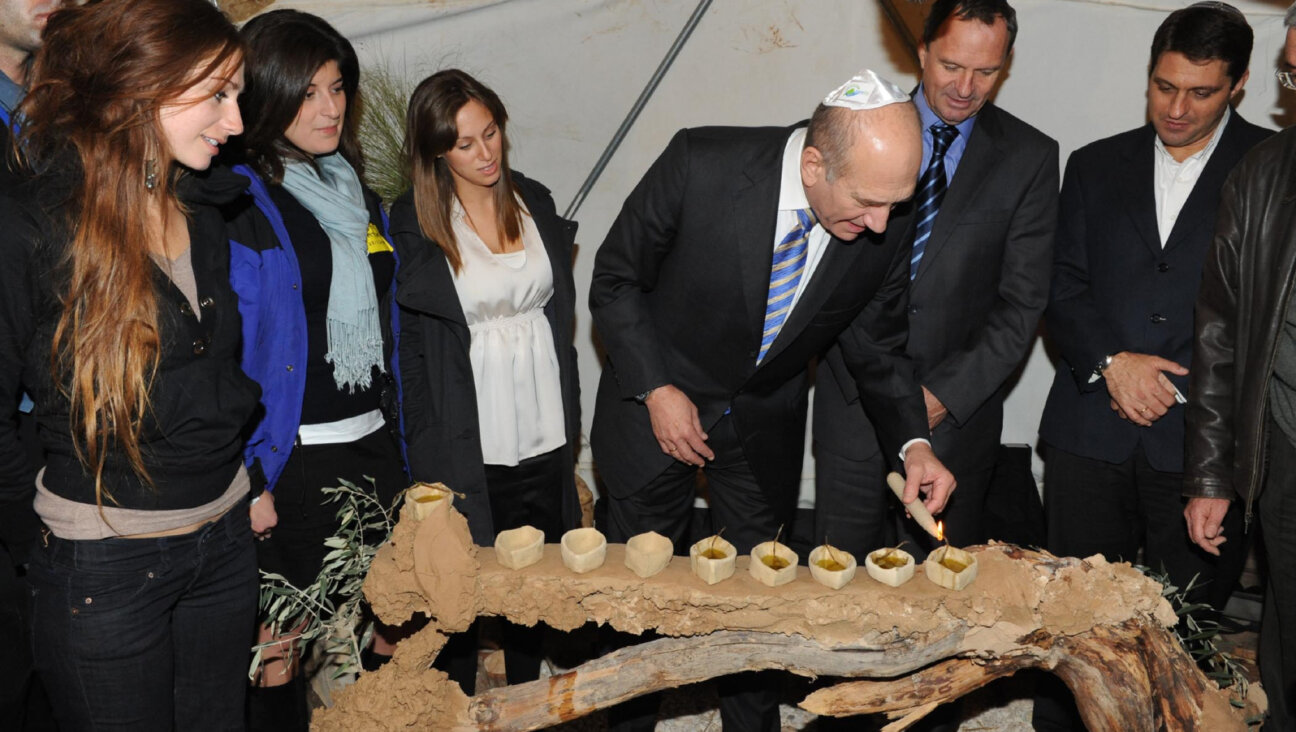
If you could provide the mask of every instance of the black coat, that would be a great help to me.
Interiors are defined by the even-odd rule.
[[[389,230],[400,259],[396,297],[400,310],[399,358],[402,388],[402,415],[411,476],[415,481],[440,482],[467,496],[454,504],[468,519],[475,544],[491,546],[495,537],[482,454],[474,378],[469,357],[470,334],[445,255],[438,245],[422,235],[410,191],[393,202]],[[580,427],[579,385],[574,340],[575,289],[572,268],[576,223],[559,217],[548,188],[513,171],[513,176],[527,210],[531,213],[550,259],[555,291],[544,311],[554,337],[559,367],[567,441],[561,449],[564,463],[573,469],[564,473],[563,523],[569,528],[579,525],[580,509],[575,487],[574,462]]]
[[[1006,384],[1020,364],[1036,334],[1039,318],[1047,303],[1058,195],[1058,143],[1011,115],[988,103],[979,113],[965,151],[935,221],[932,234],[910,292],[908,354],[914,359],[919,379],[946,407],[949,413],[931,436],[936,455],[958,476],[993,466],[1000,441]],[[859,405],[846,403],[859,397],[852,383],[838,376],[844,373],[839,349],[834,349],[826,359],[831,368],[818,370],[814,418],[814,438],[837,454],[863,461],[878,450],[877,440]],[[898,207],[887,229],[887,237],[911,248],[916,227],[915,202]]]
[[[1296,281],[1296,162],[1296,128],[1288,128],[1252,150],[1231,174],[1224,188],[1214,241],[1203,269],[1203,280],[1196,307],[1195,368],[1191,376],[1192,395],[1187,411],[1188,436],[1184,494],[1191,497],[1243,499],[1248,520],[1266,479],[1266,447],[1270,432],[1269,393],[1278,341],[1288,325],[1287,315]],[[1292,476],[1276,475],[1272,486],[1285,490]]]
[[[1175,407],[1148,428],[1125,422],[1112,409],[1104,381],[1089,382],[1097,363],[1107,355],[1123,351],[1159,355],[1191,369],[1194,334],[1194,309],[1204,262],[1213,237],[1221,189],[1228,174],[1250,148],[1273,133],[1245,121],[1234,111],[1216,148],[1186,202],[1165,245],[1161,245],[1155,211],[1154,177],[1155,129],[1149,125],[1089,144],[1073,153],[1068,163],[1061,193],[1052,290],[1046,316],[1048,335],[1062,356],[1041,420],[1040,437],[1049,445],[1080,456],[1112,463],[1125,462],[1141,444],[1152,469],[1169,472],[1183,471],[1185,430],[1184,409]],[[1188,377],[1165,374],[1188,398]]]
[[[590,295],[591,312],[609,358],[598,391],[591,441],[598,469],[614,496],[632,495],[672,463],[653,435],[647,409],[634,396],[668,383],[683,391],[697,407],[703,430],[710,429],[729,408],[746,458],[761,489],[772,496],[794,491],[800,480],[810,359],[840,337],[845,362],[872,412],[884,442],[896,448],[909,439],[926,435],[925,413],[911,363],[903,352],[908,281],[908,251],[879,237],[863,235],[851,242],[832,239],[766,357],[757,365],[772,262],[783,150],[794,128],[700,128],[680,131],[632,192],[598,252]]]

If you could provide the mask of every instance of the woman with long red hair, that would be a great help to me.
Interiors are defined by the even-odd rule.
[[[48,530],[31,564],[35,657],[62,729],[242,729],[248,648],[254,627],[257,578],[248,511],[249,480],[241,461],[242,433],[257,403],[257,386],[239,370],[239,314],[228,280],[229,250],[222,218],[215,207],[239,193],[238,181],[204,175],[223,142],[243,129],[236,99],[243,83],[243,44],[231,23],[207,0],[104,0],[60,9],[50,18],[32,71],[33,86],[18,112],[22,127],[19,145],[35,176],[0,204],[0,397],[14,403],[23,386],[33,395],[46,465],[38,476],[28,474],[12,424],[0,424],[0,494],[15,495],[36,482],[35,508]]]

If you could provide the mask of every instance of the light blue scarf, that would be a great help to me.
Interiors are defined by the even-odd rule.
[[[368,260],[367,236],[370,219],[361,183],[355,171],[340,153],[315,158],[315,167],[305,162],[286,161],[283,185],[316,219],[329,238],[332,258],[332,271],[327,312],[327,346],[326,361],[333,365],[337,388],[353,392],[357,386],[366,389],[372,385],[372,369],[376,366],[383,371],[383,343],[373,276]]]

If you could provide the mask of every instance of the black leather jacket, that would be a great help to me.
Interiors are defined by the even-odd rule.
[[[1296,130],[1288,129],[1256,146],[1233,171],[1224,187],[1214,243],[1206,261],[1196,309],[1196,338],[1187,413],[1186,497],[1233,498],[1235,494],[1245,499],[1247,520],[1263,482],[1269,386],[1278,335],[1283,326],[1296,270]]]

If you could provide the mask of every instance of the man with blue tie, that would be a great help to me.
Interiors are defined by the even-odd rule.
[[[892,205],[911,197],[918,173],[921,144],[915,111],[905,92],[865,70],[830,95],[807,123],[788,128],[700,128],[680,131],[630,195],[597,254],[590,294],[591,312],[608,356],[597,396],[591,441],[607,504],[605,532],[616,543],[648,530],[662,533],[685,552],[698,470],[706,472],[713,525],[744,554],[792,519],[801,472],[809,360],[840,335],[844,362],[877,415],[887,448],[905,467],[913,499],[922,491],[931,510],[940,510],[953,486],[952,475],[936,460],[928,442],[921,392],[903,350],[909,251],[881,240]],[[778,730],[777,698],[755,683],[756,691],[738,695],[722,685],[722,714],[725,730]]]
[[[936,0],[927,19],[919,52],[923,77],[914,96],[923,127],[924,171],[913,200],[897,209],[886,239],[909,250],[912,286],[907,313],[909,337],[906,349],[916,366],[936,455],[954,474],[960,487],[943,516],[950,541],[961,546],[988,540],[981,515],[998,451],[1008,382],[1028,351],[1047,300],[1058,191],[1058,143],[988,101],[1009,59],[1017,28],[1015,11],[1005,0]],[[874,430],[877,422],[847,376],[840,348],[829,352],[817,370],[813,420],[816,462],[816,542],[830,536],[832,542],[858,555],[881,546],[888,507],[884,455]]]

